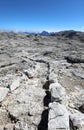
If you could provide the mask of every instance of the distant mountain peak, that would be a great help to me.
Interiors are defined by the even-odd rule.
[[[39,34],[41,35],[48,36],[49,34],[49,32],[45,31],[43,31]]]

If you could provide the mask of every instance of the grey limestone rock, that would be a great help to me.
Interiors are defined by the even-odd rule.
[[[4,100],[4,99],[7,95],[9,90],[8,88],[0,87],[0,102]]]
[[[71,31],[65,31],[52,36],[28,35],[27,34],[0,32],[0,130],[39,130],[73,130],[69,124],[69,115],[71,122],[72,126],[76,129],[83,130],[84,128],[83,110],[84,98],[84,41],[83,39],[84,33],[77,32]]]
[[[73,128],[77,128],[77,130],[83,130],[84,128],[84,114],[81,113],[77,111],[76,113],[70,115],[70,118],[73,124]]]
[[[59,130],[57,129],[61,130],[61,129],[65,130],[69,130],[69,114],[65,106],[61,104],[54,102],[50,104],[49,107],[50,108],[49,113],[49,119],[48,126],[48,130]]]
[[[64,104],[68,104],[67,103],[66,95],[65,88],[63,88],[57,81],[56,83],[52,83],[50,86],[51,97],[51,101],[54,102],[59,102]]]

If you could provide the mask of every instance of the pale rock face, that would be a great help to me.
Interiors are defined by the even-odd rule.
[[[24,72],[29,79],[30,79],[34,78],[35,74],[35,70],[34,69],[30,70],[32,69],[28,70],[25,70]]]
[[[60,129],[58,130],[64,129],[65,130],[69,130],[69,114],[65,106],[61,104],[54,102],[50,104],[49,107],[50,111],[49,109],[49,119],[48,126],[48,130],[57,130]]]
[[[38,125],[41,119],[41,115],[43,110],[44,110],[43,103],[43,99],[45,96],[46,95],[44,90],[41,87],[38,81],[39,80],[37,80],[33,82],[33,79],[30,85],[29,81],[30,83],[30,78],[27,82],[26,80],[26,84],[24,84],[25,82],[23,81],[20,87],[19,87],[9,95],[9,100],[6,100],[4,103],[4,105],[8,104],[7,109],[10,114],[11,115],[15,118],[21,120],[19,121],[24,121],[24,119],[27,123],[27,121],[35,124],[36,125],[35,128]],[[28,130],[34,129],[33,128],[30,124],[31,128],[28,128]]]
[[[3,130],[4,128],[4,126],[0,126],[0,130]]]
[[[15,124],[14,129],[15,130],[36,130],[35,126],[28,125],[26,122],[22,121],[19,121]]]
[[[10,87],[11,91],[13,91],[17,88],[19,87],[20,83],[20,78],[17,78],[16,80],[15,78]]]
[[[4,100],[8,93],[9,89],[8,88],[0,87],[0,102],[2,102]]]
[[[7,111],[5,109],[1,109],[0,107],[0,125],[4,125],[8,122],[10,122],[10,120],[9,120]]]
[[[58,102],[65,104],[67,104],[66,95],[65,88],[64,88],[58,83],[53,83],[50,85],[51,99],[52,103],[53,101]]]
[[[38,89],[34,86],[30,85],[31,86],[26,86],[22,88],[20,88],[15,91],[15,95],[11,96],[10,98],[10,102],[8,106],[8,109],[13,116],[18,117],[20,115],[22,114],[20,113],[25,113],[29,111],[29,112],[31,115],[35,115],[36,113],[41,114],[42,110],[43,110],[42,103],[43,98],[45,95],[45,91],[43,89],[39,88]],[[19,108],[18,106],[19,104]]]
[[[84,114],[80,113],[81,112],[76,111],[76,113],[70,115],[70,118],[73,124],[73,127],[75,127],[79,130],[84,130]]]
[[[7,123],[3,129],[4,130],[13,130],[14,128],[14,124],[9,123],[8,125]]]
[[[24,122],[17,122],[14,129],[17,130],[29,130],[28,127],[28,125]]]
[[[81,32],[78,32],[75,38],[71,30],[67,36],[68,31],[64,32],[58,33],[58,36],[47,36],[19,34],[3,32],[2,34],[0,31],[0,130],[63,130],[76,130],[76,129],[80,130],[84,130],[84,105],[83,107],[84,101],[84,32],[81,36]],[[69,116],[72,124],[72,127],[70,123],[69,118]],[[70,39],[70,34],[74,38]],[[80,112],[77,111],[82,111]]]

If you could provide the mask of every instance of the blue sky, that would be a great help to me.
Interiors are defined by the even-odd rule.
[[[39,31],[43,30],[54,31],[70,29],[80,30],[84,30],[84,0],[1,0],[0,3],[0,29],[11,30],[20,30],[25,31],[23,30],[35,31]]]

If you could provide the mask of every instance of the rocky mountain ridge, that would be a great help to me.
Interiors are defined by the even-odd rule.
[[[49,36],[31,35],[26,34],[4,33],[0,33],[0,130],[63,130],[84,130],[84,44],[83,40],[83,36],[75,38],[73,37],[71,38],[61,34],[53,36]],[[70,36],[71,35],[65,32],[66,35]]]

